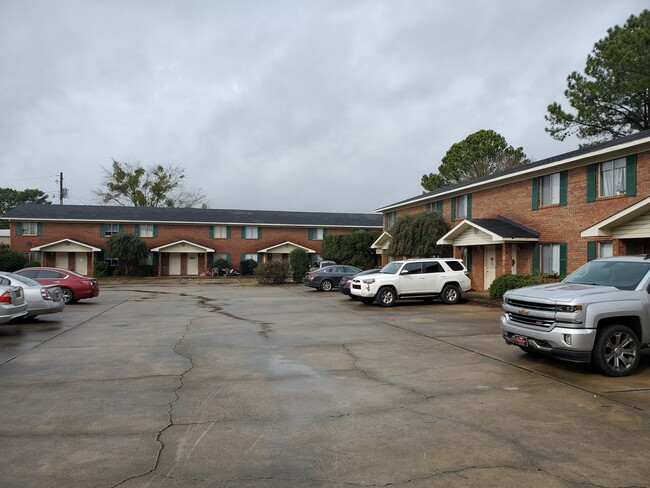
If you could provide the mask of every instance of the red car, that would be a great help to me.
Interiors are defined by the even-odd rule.
[[[14,272],[17,274],[31,278],[42,284],[47,285],[56,284],[61,287],[64,302],[67,304],[75,302],[81,299],[93,298],[99,295],[99,286],[96,279],[84,276],[69,270],[57,268],[45,267],[30,267]]]

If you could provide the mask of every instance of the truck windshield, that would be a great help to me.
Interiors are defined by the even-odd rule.
[[[564,281],[565,283],[586,284],[591,285],[612,286],[622,290],[634,290],[650,270],[650,262],[612,261],[593,261],[586,264],[570,275]]]
[[[403,262],[394,261],[389,263],[380,270],[380,273],[391,274],[396,274],[399,270],[403,264]]]

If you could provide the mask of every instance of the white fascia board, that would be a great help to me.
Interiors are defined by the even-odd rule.
[[[650,205],[650,196],[633,205],[588,228],[581,232],[580,237],[605,237],[612,236],[615,228],[617,226],[627,222],[639,214],[645,213]]]

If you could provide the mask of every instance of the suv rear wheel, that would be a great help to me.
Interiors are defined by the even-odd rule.
[[[596,340],[592,354],[592,366],[600,372],[606,375],[615,377],[626,376],[632,373],[636,368],[640,360],[641,350],[641,345],[635,333],[627,326],[614,324],[604,327],[600,332]]]
[[[379,290],[376,296],[376,300],[378,304],[382,306],[387,307],[393,306],[396,300],[396,293],[394,289],[390,287],[383,287],[379,289]]]
[[[461,297],[460,289],[455,285],[449,284],[443,287],[441,294],[441,300],[446,304],[454,304],[458,303]]]

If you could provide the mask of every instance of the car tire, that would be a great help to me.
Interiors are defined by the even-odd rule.
[[[320,290],[325,291],[331,291],[333,287],[332,282],[329,280],[323,280],[320,285]]]
[[[455,285],[449,284],[443,287],[441,294],[441,299],[443,303],[448,304],[455,304],[459,302],[461,297],[460,289]]]
[[[377,302],[380,306],[387,307],[393,306],[396,300],[396,293],[394,289],[390,287],[383,287],[379,289],[379,290],[375,298]]]
[[[73,292],[68,288],[62,288],[62,296],[63,300],[66,305],[70,304],[76,301]]]
[[[618,377],[630,375],[636,368],[640,362],[641,354],[641,347],[639,339],[632,329],[626,326],[614,324],[605,327],[598,333],[592,353],[592,365],[599,373],[609,376]]]

